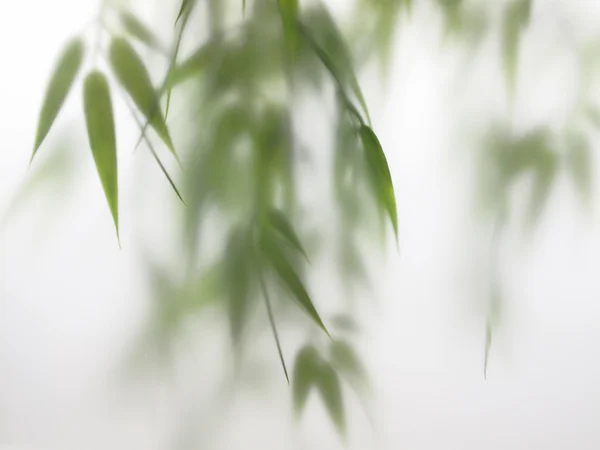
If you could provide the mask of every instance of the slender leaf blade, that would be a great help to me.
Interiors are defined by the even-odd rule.
[[[269,222],[272,228],[277,232],[294,248],[298,251],[308,260],[308,257],[304,249],[296,232],[284,213],[276,209],[271,209],[268,214]]]
[[[323,363],[320,367],[319,374],[316,383],[320,395],[332,421],[335,425],[340,435],[345,436],[346,427],[344,405],[340,381],[337,372],[328,364]]]
[[[109,50],[109,60],[112,68],[118,80],[128,94],[141,112],[145,115],[150,124],[175,156],[177,156],[165,119],[159,107],[159,100],[153,87],[149,74],[140,57],[129,43],[124,38],[114,38],[111,42]]]
[[[87,76],[84,83],[84,110],[89,142],[96,166],[113,219],[118,238],[119,234],[118,211],[118,176],[115,131],[112,102],[109,87],[105,75],[95,70]]]
[[[162,50],[163,48],[157,36],[151,31],[149,27],[142,22],[136,15],[127,9],[120,10],[120,16],[121,22],[125,30],[133,37],[150,48],[156,50]]]
[[[31,158],[32,161],[36,153],[49,132],[65,101],[81,68],[85,52],[85,47],[83,41],[79,38],[73,38],[66,46],[58,60],[46,90],[44,101],[40,113],[33,152]]]
[[[308,345],[301,349],[296,357],[292,381],[292,390],[294,409],[297,419],[302,414],[312,387],[314,386],[315,382],[318,378],[320,366],[322,363],[316,348],[312,345]]]

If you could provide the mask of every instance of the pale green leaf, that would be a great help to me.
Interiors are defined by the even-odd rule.
[[[293,294],[298,301],[300,305],[316,324],[329,335],[302,282],[280,248],[275,240],[270,236],[263,234],[260,240],[261,249],[266,258],[280,278]]]
[[[277,232],[293,247],[297,250],[308,260],[308,257],[293,227],[284,214],[280,211],[276,209],[270,209],[268,216],[269,222],[272,228]]]
[[[278,0],[279,9],[285,38],[289,54],[293,55],[296,51],[298,44],[298,31],[297,26],[299,6],[298,4],[298,0]]]
[[[51,128],[62,107],[80,70],[84,56],[85,50],[84,43],[79,37],[70,41],[66,46],[59,58],[48,85],[39,118],[34,147],[31,158],[32,160]]]
[[[592,192],[592,184],[593,180],[591,150],[588,140],[584,136],[578,135],[569,136],[568,142],[567,165],[570,175],[584,204],[589,205]]]
[[[316,349],[312,346],[305,346],[298,354],[296,358],[292,380],[292,384],[294,409],[297,417],[301,415],[306,404],[307,399],[311,389],[314,385],[319,376],[319,372],[322,362]]]
[[[160,109],[159,100],[156,93],[147,70],[139,56],[128,42],[122,38],[114,38],[110,44],[109,55],[111,66],[118,80],[128,94],[141,112],[145,115],[150,124],[175,156],[177,156],[165,119]]]
[[[360,137],[363,144],[366,159],[372,176],[372,180],[378,200],[383,208],[386,212],[392,224],[396,240],[398,237],[398,227],[396,203],[394,189],[392,180],[386,157],[381,145],[374,131],[368,125],[362,125],[359,130]]]
[[[130,11],[124,8],[120,13],[120,18],[124,28],[130,35],[138,40],[152,49],[162,51],[163,47],[160,43],[159,39],[156,36],[139,18]]]
[[[344,341],[334,340],[331,345],[331,356],[334,367],[353,384],[358,388],[367,386],[367,372],[361,360],[349,343]]]
[[[86,77],[84,85],[84,109],[89,142],[97,169],[114,222],[118,237],[119,233],[118,214],[118,176],[115,131],[112,102],[108,83],[104,74],[94,70]]]
[[[320,365],[318,376],[316,383],[319,392],[329,414],[339,433],[344,437],[346,428],[345,419],[345,415],[342,392],[339,378],[335,370],[329,365],[324,363]]]
[[[176,86],[201,73],[213,59],[215,52],[215,46],[214,42],[209,42],[202,45],[190,56],[184,61],[175,67],[171,73],[167,82],[167,86],[171,88]]]
[[[529,22],[531,10],[531,0],[512,0],[508,5],[504,13],[502,33],[502,45],[506,80],[510,96],[514,95],[516,81],[520,42],[522,36],[522,32]]]
[[[190,12],[195,2],[195,0],[182,0],[181,6],[175,22],[176,25],[184,16]]]

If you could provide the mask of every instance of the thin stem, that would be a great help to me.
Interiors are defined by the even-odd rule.
[[[272,310],[270,299],[262,274],[259,268],[259,277],[261,288],[265,302],[271,327],[273,333],[277,348],[279,356],[288,385],[290,384],[289,377],[280,342]]]

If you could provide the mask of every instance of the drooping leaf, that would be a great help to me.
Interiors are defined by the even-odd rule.
[[[290,55],[293,55],[296,51],[298,43],[298,31],[297,26],[299,6],[298,5],[298,0],[278,0],[279,10],[288,51]]]
[[[163,50],[163,47],[156,36],[137,16],[127,9],[120,10],[120,18],[124,28],[130,35],[153,50]]]
[[[297,418],[301,415],[304,409],[310,391],[318,378],[320,367],[322,363],[321,359],[315,347],[309,345],[304,347],[298,354],[296,358],[292,380],[293,398],[294,408]]]
[[[529,225],[534,225],[541,215],[548,201],[556,174],[557,165],[556,156],[551,152],[546,152],[538,162],[534,172],[534,184],[532,192],[529,213]]]
[[[318,376],[316,383],[319,393],[328,412],[340,435],[345,436],[345,431],[346,427],[345,420],[345,415],[342,392],[339,378],[337,372],[328,364],[324,363],[319,366]]]
[[[115,131],[112,103],[109,87],[105,75],[95,70],[87,76],[84,83],[84,109],[89,142],[96,166],[113,219],[117,233],[119,237],[118,211],[118,178]]]
[[[145,115],[150,124],[175,156],[177,156],[166,122],[160,108],[159,100],[153,86],[147,70],[139,56],[130,44],[124,38],[114,38],[111,42],[109,50],[109,57],[112,69],[120,83],[141,112]]]
[[[190,12],[195,2],[195,0],[182,0],[181,6],[175,22],[176,26],[180,19],[181,19],[187,14]]]
[[[361,360],[352,347],[346,341],[334,340],[331,344],[331,353],[332,363],[337,370],[353,384],[358,388],[366,387],[367,382],[367,372]]]
[[[330,73],[346,97],[350,91],[359,103],[370,124],[370,119],[367,104],[357,79],[351,54],[341,33],[334,20],[325,6],[321,4],[310,10],[309,14],[300,22],[299,29],[301,34]]]
[[[394,189],[390,172],[386,157],[378,138],[372,129],[366,125],[362,125],[359,130],[360,137],[364,148],[366,160],[370,170],[373,184],[378,200],[390,219],[396,239],[398,238],[398,228],[396,204]]]
[[[272,228],[277,232],[293,247],[301,253],[308,261],[308,257],[293,227],[284,214],[280,211],[276,209],[270,209],[268,216],[269,222]]]
[[[234,345],[238,344],[246,325],[252,298],[252,283],[251,262],[248,241],[248,232],[243,228],[239,228],[232,231],[227,244],[225,260],[225,270],[227,282],[227,308],[231,334]]]
[[[502,47],[506,80],[510,96],[514,95],[518,63],[520,42],[523,30],[527,25],[529,21],[531,12],[531,0],[512,0],[508,5],[504,13],[502,33]]]
[[[63,105],[80,70],[84,56],[85,50],[83,41],[79,38],[75,38],[68,43],[59,58],[47,88],[42,108],[40,113],[34,146],[31,158],[32,160],[51,128]]]
[[[174,87],[201,73],[214,58],[216,45],[212,41],[202,45],[190,56],[184,61],[175,67],[171,73],[167,85],[170,88]]]
[[[592,192],[592,183],[593,179],[591,153],[588,140],[584,136],[578,135],[569,136],[568,142],[567,165],[570,175],[584,204],[589,205],[590,199]]]
[[[261,249],[266,258],[283,282],[293,294],[298,301],[300,305],[316,324],[329,335],[327,330],[313,304],[302,282],[278,245],[276,240],[265,233],[261,236],[260,243]]]

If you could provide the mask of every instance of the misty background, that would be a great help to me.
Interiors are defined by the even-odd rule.
[[[493,224],[475,214],[475,153],[482,150],[475,140],[497,117],[509,117],[518,129],[528,130],[540,125],[560,130],[577,97],[580,81],[573,45],[600,35],[600,3],[593,0],[534,1],[533,24],[524,37],[516,99],[511,117],[495,42],[480,43],[486,50],[474,55],[443,39],[442,20],[431,5],[416,6],[411,21],[400,24],[390,72],[385,83],[376,70],[367,70],[361,77],[375,128],[386,152],[396,191],[399,225],[399,252],[391,241],[372,272],[372,288],[358,345],[375,389],[372,401],[374,430],[357,400],[348,400],[349,448],[416,449],[593,449],[600,445],[599,351],[600,239],[596,202],[587,213],[565,175],[560,176],[538,227],[529,235],[516,225],[508,228],[498,245],[499,267],[505,289],[502,321],[494,333],[486,382],[483,376],[485,328]],[[207,448],[328,449],[342,447],[320,404],[312,398],[303,421],[293,422],[290,395],[268,335],[261,356],[270,363],[268,373],[257,373],[257,387],[241,391],[232,409],[222,413],[219,387],[226,367],[222,355],[227,352],[219,322],[206,317],[193,332],[195,352],[184,342],[177,363],[167,371],[154,367],[131,379],[123,365],[149,310],[148,288],[141,269],[140,248],[152,248],[152,256],[169,261],[178,257],[168,238],[173,216],[180,207],[145,150],[132,151],[138,135],[136,127],[121,127],[118,135],[123,249],[118,248],[86,140],[78,95],[69,99],[53,133],[53,141],[68,148],[70,169],[49,178],[42,188],[20,191],[34,167],[27,171],[39,108],[50,70],[65,40],[84,26],[95,13],[95,2],[71,0],[0,2],[0,211],[11,211],[0,227],[0,448],[31,450]],[[132,2],[133,9],[167,37],[172,11],[165,13],[157,2]],[[306,104],[307,144],[316,145],[327,136],[326,111]],[[331,291],[327,271],[310,278],[316,300]],[[327,2],[342,15],[348,11],[343,0]],[[130,120],[126,108],[116,108],[115,121]],[[592,150],[599,148],[598,133],[592,133]],[[517,205],[522,197],[518,188],[513,196]],[[600,173],[594,157],[594,174]]]

